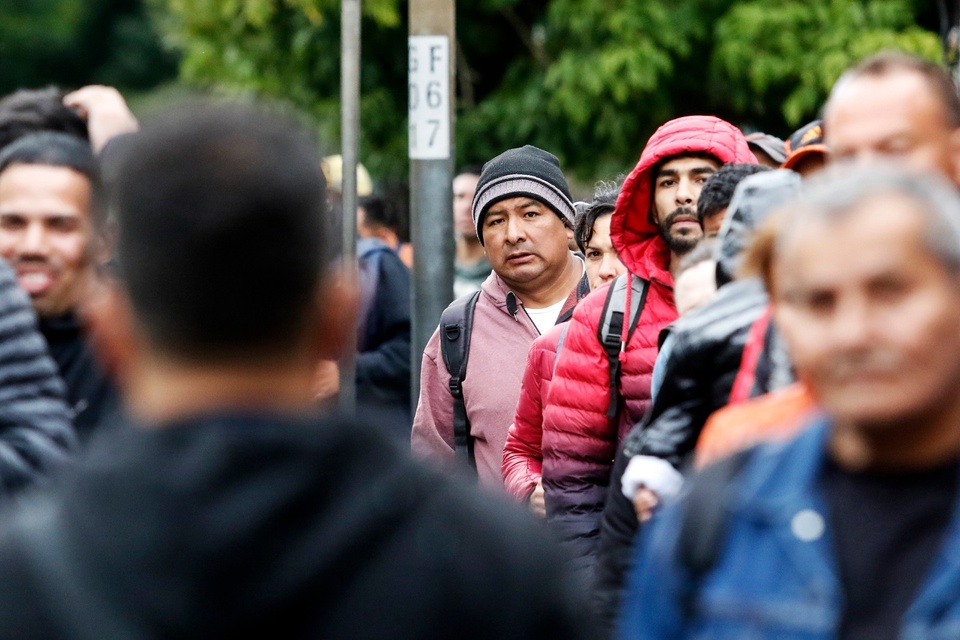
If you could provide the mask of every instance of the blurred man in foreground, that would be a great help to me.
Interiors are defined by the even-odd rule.
[[[358,302],[355,287],[332,271],[325,223],[325,185],[313,147],[290,126],[247,109],[182,109],[145,128],[128,146],[110,203],[118,218],[119,286],[109,288],[90,312],[94,340],[123,387],[128,429],[106,429],[63,481],[61,493],[37,498],[26,510],[6,517],[0,535],[0,626],[9,637],[187,637],[272,636],[340,638],[584,637],[560,563],[524,516],[420,468],[384,436],[346,419],[317,417],[313,409],[312,376],[317,360],[339,357]]]
[[[711,468],[695,479],[683,501],[669,505],[642,539],[633,580],[624,599],[623,638],[740,637],[866,638],[953,637],[960,622],[957,514],[960,471],[960,263],[960,199],[951,185],[933,176],[916,176],[882,166],[840,171],[813,180],[801,199],[785,208],[768,282],[777,322],[792,355],[797,373],[824,411],[793,442],[750,450]]]

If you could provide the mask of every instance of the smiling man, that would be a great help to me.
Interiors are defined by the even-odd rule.
[[[573,236],[574,207],[556,156],[530,145],[504,152],[483,166],[471,209],[477,236],[493,269],[477,296],[469,342],[467,374],[463,381],[463,395],[473,459],[481,483],[502,486],[501,467],[503,446],[517,405],[527,351],[534,340],[552,326],[569,318],[579,297],[589,290],[582,261],[569,251],[568,244]],[[451,464],[456,458],[454,430],[454,401],[449,386],[450,376],[444,363],[441,339],[447,339],[438,328],[425,349],[422,363],[420,396],[412,433],[412,448],[418,455]]]
[[[115,401],[114,390],[89,350],[76,315],[77,309],[90,294],[96,281],[98,260],[106,257],[106,243],[104,235],[105,217],[98,166],[88,142],[71,135],[55,131],[26,136],[4,148],[0,156],[0,254],[15,269],[18,285],[30,296],[42,332],[68,390],[68,401],[74,412],[74,423],[81,438],[87,436],[99,420],[102,412]]]

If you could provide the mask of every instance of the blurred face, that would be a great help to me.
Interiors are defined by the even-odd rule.
[[[356,217],[357,235],[361,238],[367,238],[375,236],[373,229],[366,224],[366,212],[364,207],[358,207]]]
[[[903,428],[916,420],[938,415],[954,402],[960,380],[960,282],[955,274],[949,273],[925,245],[923,222],[915,204],[903,197],[877,197],[864,202],[845,219],[830,225],[814,219],[783,240],[774,255],[772,279],[777,323],[789,347],[798,373],[809,385],[824,409],[842,424],[852,426],[865,435],[879,429]]]
[[[659,169],[654,179],[654,216],[662,235],[673,253],[680,256],[692,249],[703,235],[696,213],[696,204],[703,186],[709,177],[720,165],[716,160],[692,157],[681,157],[665,162]]]
[[[613,247],[610,235],[610,228],[611,214],[598,216],[593,225],[593,233],[585,248],[585,268],[591,289],[595,289],[604,284],[611,281],[627,271]]]
[[[574,232],[565,226],[556,213],[540,201],[527,197],[514,197],[496,203],[488,209],[481,227],[483,235],[485,252],[495,272],[509,285],[523,291],[528,291],[541,285],[548,286],[562,273],[570,257],[568,243]]]
[[[16,272],[18,285],[30,295],[35,311],[42,317],[58,316],[75,309],[87,292],[93,272],[92,252],[91,187],[86,177],[70,168],[42,165],[12,165],[0,175],[0,255],[8,261]]]
[[[718,235],[723,223],[728,208],[726,207],[709,216],[705,216],[703,219],[702,224],[703,233],[705,237],[715,237]]]
[[[708,303],[713,297],[717,290],[716,283],[716,262],[712,260],[704,260],[681,272],[675,280],[674,291],[675,304],[679,315],[683,315]]]
[[[883,76],[856,78],[839,88],[828,104],[824,119],[825,142],[831,149],[830,161],[849,160],[862,162],[884,157],[923,172],[936,171],[960,185],[960,133],[949,125],[945,110],[920,75],[910,71],[897,71]]]
[[[472,217],[472,203],[480,176],[469,174],[462,174],[454,178],[453,185],[453,192],[454,200],[453,204],[454,224],[454,229],[457,236],[472,239],[476,239],[476,230]]]

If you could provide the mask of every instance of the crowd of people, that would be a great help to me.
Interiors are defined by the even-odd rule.
[[[452,183],[456,296],[423,353],[416,407],[410,397],[410,266],[415,259],[396,208],[361,173],[356,266],[338,262],[342,161],[321,156],[303,127],[260,106],[184,104],[141,124],[114,88],[21,90],[0,99],[0,505],[0,637],[40,638],[289,636],[335,638],[960,638],[960,393],[960,96],[950,76],[936,64],[895,51],[867,58],[840,76],[817,119],[786,138],[750,132],[709,114],[665,121],[644,145],[634,168],[597,184],[591,199],[575,201],[557,156],[528,144],[459,171]],[[337,415],[338,358],[355,353],[358,416]]]
[[[840,77],[817,119],[783,140],[765,133],[745,133],[715,116],[684,116],[665,123],[647,141],[634,168],[611,184],[601,183],[592,202],[573,203],[556,156],[530,146],[507,151],[483,165],[471,205],[476,235],[493,269],[473,301],[466,368],[447,367],[449,342],[463,339],[443,322],[424,352],[419,400],[411,436],[413,452],[443,467],[465,469],[482,485],[504,491],[544,520],[588,598],[596,637],[943,638],[957,636],[960,621],[960,578],[953,551],[960,452],[960,396],[956,392],[960,359],[951,346],[960,336],[960,199],[960,101],[950,75],[934,64],[894,51],[865,59]],[[577,252],[563,250],[573,235]]]

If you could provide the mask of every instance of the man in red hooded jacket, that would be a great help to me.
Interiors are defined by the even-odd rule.
[[[543,434],[543,479],[547,517],[584,572],[592,565],[606,491],[618,441],[644,414],[650,402],[650,383],[660,330],[678,317],[674,305],[672,271],[681,256],[694,247],[703,233],[696,219],[696,205],[702,185],[713,171],[726,163],[757,163],[740,129],[713,116],[690,116],[671,120],[659,128],[649,140],[636,166],[624,183],[611,220],[611,239],[627,271],[649,283],[636,328],[620,352],[621,375],[617,392],[618,410],[614,418],[607,418],[611,392],[607,353],[597,337],[609,288],[602,287],[583,300],[574,312],[547,398]],[[634,319],[624,318],[623,326],[628,328]]]

